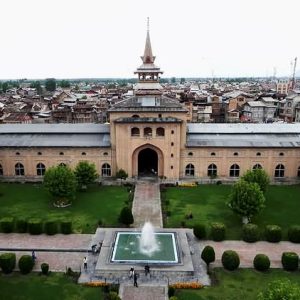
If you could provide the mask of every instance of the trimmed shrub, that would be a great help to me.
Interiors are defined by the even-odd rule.
[[[2,270],[3,273],[7,274],[11,273],[14,269],[16,264],[16,257],[15,253],[4,253],[0,255],[0,266]]]
[[[294,252],[283,252],[282,255],[281,261],[284,269],[288,271],[294,271],[298,269],[299,261],[299,256]]]
[[[201,254],[201,258],[204,260],[207,265],[208,267],[209,265],[209,264],[215,261],[215,252],[213,247],[208,245],[206,245]]]
[[[27,232],[27,229],[28,225],[27,220],[21,219],[17,219],[15,223],[16,231],[19,233],[23,233]]]
[[[129,225],[134,223],[134,221],[131,209],[129,207],[125,206],[125,208],[124,206],[120,213],[119,220],[121,223],[127,225],[125,226],[129,226]]]
[[[270,267],[270,260],[268,256],[263,254],[257,254],[254,259],[253,261],[253,265],[256,270],[261,271],[267,271]]]
[[[168,290],[168,294],[169,298],[173,297],[175,294],[175,288],[171,286],[169,286]]]
[[[28,220],[28,232],[33,235],[37,235],[43,233],[43,223],[41,219],[37,218],[33,219]]]
[[[282,235],[282,230],[280,226],[274,225],[267,225],[266,228],[265,232],[265,236],[267,241],[270,242],[276,243],[281,241]]]
[[[45,233],[49,235],[53,235],[57,233],[58,231],[58,222],[54,220],[49,220],[47,221],[46,221],[44,225],[44,229]]]
[[[248,223],[249,224],[244,224],[242,230],[242,234],[243,240],[250,243],[255,242],[259,240],[259,230],[257,225],[256,224]]]
[[[227,250],[223,252],[222,257],[222,261],[223,267],[227,270],[233,271],[234,270],[238,268],[240,263],[239,255],[235,251],[231,250]]]
[[[206,226],[203,224],[196,224],[195,226],[194,224],[193,231],[194,235],[199,239],[205,239],[206,237]]]
[[[291,226],[288,231],[288,235],[289,241],[293,242],[294,243],[300,243],[300,226],[298,225],[293,225],[295,226]]]
[[[5,217],[1,219],[0,222],[1,231],[5,233],[9,233],[13,232],[14,226],[14,218],[12,217]]]
[[[61,221],[61,233],[66,234],[71,234],[72,232],[72,221],[70,220],[65,220]]]
[[[223,223],[212,223],[211,226],[210,235],[212,239],[212,240],[217,241],[223,241],[225,239],[226,227]]]
[[[42,274],[47,275],[48,275],[49,269],[49,264],[45,263],[43,263],[42,262],[41,267]]]
[[[20,257],[18,264],[20,271],[23,274],[27,274],[31,272],[33,268],[34,264],[34,262],[31,256],[29,255],[24,255]]]

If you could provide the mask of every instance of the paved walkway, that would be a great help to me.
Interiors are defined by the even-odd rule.
[[[139,228],[143,226],[146,221],[150,221],[154,227],[158,228],[162,228],[163,226],[160,194],[159,183],[155,182],[147,181],[138,181],[136,184],[133,205],[132,210],[134,218],[134,227]]]
[[[168,290],[167,285],[139,285],[139,287],[135,287],[131,285],[121,285],[120,289],[119,294],[122,300],[167,300],[168,298]]]

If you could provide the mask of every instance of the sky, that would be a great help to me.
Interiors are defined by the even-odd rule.
[[[300,33],[299,28],[300,0],[151,0],[1,0],[0,21],[1,38],[0,47],[0,79],[71,78],[126,78],[135,77],[134,70],[140,65],[145,43],[148,17],[150,18],[150,34],[153,53],[157,56],[156,63],[164,72],[163,77],[227,77],[250,76],[272,76],[276,70],[276,76],[289,76],[291,72],[291,61],[297,56],[299,61],[297,69],[300,70]]]

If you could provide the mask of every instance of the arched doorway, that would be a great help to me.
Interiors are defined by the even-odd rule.
[[[138,155],[138,176],[157,176],[158,172],[158,156],[156,151],[152,149],[148,148],[141,150]]]

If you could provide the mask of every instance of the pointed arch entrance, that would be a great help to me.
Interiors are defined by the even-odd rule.
[[[146,144],[134,150],[132,157],[133,167],[133,176],[163,176],[163,156],[162,151],[158,148],[150,144]]]

